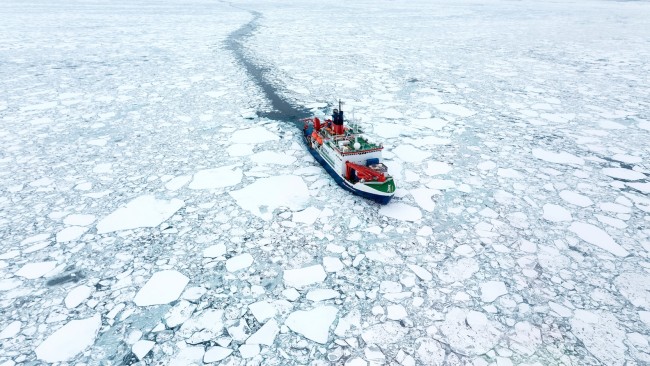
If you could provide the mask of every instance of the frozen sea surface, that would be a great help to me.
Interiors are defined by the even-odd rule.
[[[66,362],[73,364],[106,364],[349,365],[511,365],[650,364],[650,113],[650,3],[638,1],[521,2],[499,1],[270,1],[248,0],[236,3],[196,1],[7,1],[0,3],[0,287],[0,365]],[[342,191],[302,147],[299,130],[271,107],[280,105],[321,115],[340,97],[348,116],[360,121],[369,136],[384,143],[386,163],[399,185],[393,202],[382,207]]]

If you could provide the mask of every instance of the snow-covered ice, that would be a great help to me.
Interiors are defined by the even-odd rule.
[[[136,294],[133,301],[139,306],[146,306],[164,304],[169,303],[178,299],[189,280],[186,276],[179,272],[174,270],[165,270],[154,273],[151,277],[141,289]]]
[[[284,271],[283,278],[286,285],[291,287],[298,288],[302,288],[308,286],[312,284],[319,283],[325,280],[327,275],[322,265],[313,265],[311,266],[294,269],[289,269]]]
[[[125,230],[143,227],[154,227],[159,225],[184,206],[184,202],[178,199],[164,200],[158,199],[151,195],[146,195],[135,198],[124,206],[119,208],[96,224],[98,234],[103,234],[115,231]]]
[[[549,360],[559,364],[647,364],[650,297],[647,255],[650,250],[650,172],[648,104],[648,3],[640,1],[518,2],[483,0],[468,2],[307,2],[248,1],[239,8],[227,2],[132,1],[118,8],[105,2],[25,1],[6,0],[1,7],[0,169],[0,308],[1,364],[40,364],[73,346],[64,363],[94,365],[114,362],[171,365],[212,363],[285,365],[332,364],[369,364],[540,365]],[[342,190],[304,148],[300,118],[313,114],[325,119],[340,97],[348,120],[356,120],[369,137],[383,145],[384,162],[396,180],[397,193],[386,207]],[[93,328],[69,337],[56,331],[75,328]],[[333,19],[335,26],[324,26],[323,19]]]
[[[72,360],[78,354],[87,348],[93,345],[96,337],[101,325],[101,316],[97,314],[89,318],[77,320],[71,320],[48,336],[45,340],[36,347],[34,351],[38,359],[47,362],[59,362]]]
[[[329,306],[320,306],[306,311],[299,310],[292,313],[286,319],[285,324],[293,331],[309,339],[322,344],[328,343],[330,327],[336,318],[338,311],[337,307]]]

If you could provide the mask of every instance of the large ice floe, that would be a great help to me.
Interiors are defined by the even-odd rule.
[[[400,365],[650,365],[650,100],[650,3],[642,1],[329,1],[127,1],[2,1],[0,11],[0,365]],[[325,120],[340,97],[347,121],[357,121],[367,138],[382,144],[384,162],[398,185],[391,203],[383,206],[343,190],[303,146],[301,118],[313,115]]]

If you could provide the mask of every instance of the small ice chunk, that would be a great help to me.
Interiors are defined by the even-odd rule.
[[[139,290],[133,301],[139,306],[145,306],[166,304],[178,299],[189,280],[186,276],[175,270],[163,270],[155,273],[143,287]]]
[[[273,318],[277,312],[276,308],[270,303],[266,301],[258,301],[260,302],[253,303],[249,305],[249,309],[258,322],[263,323],[269,319]]]
[[[323,344],[327,344],[329,337],[329,329],[336,318],[338,311],[337,307],[329,306],[320,306],[307,311],[300,310],[292,313],[286,319],[285,324],[293,331],[311,340]]]
[[[265,220],[271,220],[273,211],[280,206],[284,206],[293,211],[305,209],[310,199],[310,194],[306,184],[301,177],[292,175],[283,175],[266,178],[262,178],[257,180],[253,183],[239,190],[229,192],[231,196],[235,199],[238,205],[244,209]]]
[[[67,323],[49,336],[34,350],[38,359],[47,362],[59,362],[68,361],[87,348],[94,344],[97,334],[101,326],[101,316],[97,314],[92,317],[79,320],[73,320]]]
[[[602,173],[613,178],[618,179],[630,181],[634,181],[646,179],[646,175],[640,172],[628,169],[622,168],[603,168]]]
[[[510,168],[499,168],[497,171],[497,175],[506,178],[520,179],[524,178],[523,174],[521,173],[517,170]]]
[[[181,188],[189,182],[192,178],[193,177],[189,175],[185,175],[183,176],[179,176],[172,179],[165,184],[166,189],[171,191],[175,191]]]
[[[292,288],[289,288],[282,291],[282,295],[290,301],[296,301],[300,296],[300,294],[296,289]]]
[[[159,200],[151,195],[144,195],[134,199],[124,206],[119,208],[97,223],[97,230],[98,234],[103,234],[116,231],[133,229],[143,227],[156,227],[173,215],[177,211],[184,206],[184,202],[180,199],[164,200]]]
[[[381,207],[379,211],[379,214],[399,220],[412,222],[420,220],[422,218],[422,214],[420,210],[416,207],[411,206],[400,202],[394,202]]]
[[[408,315],[404,306],[398,304],[396,305],[391,305],[387,306],[387,318],[393,320],[400,320],[406,318]]]
[[[196,309],[197,305],[190,302],[186,300],[181,300],[164,315],[164,322],[169,329],[174,328],[186,322],[190,318],[192,314]]]
[[[246,340],[246,344],[254,344],[272,346],[274,342],[276,337],[279,333],[280,329],[277,323],[273,318],[266,323],[256,332],[252,335]]]
[[[142,360],[151,350],[154,347],[155,343],[154,341],[144,340],[139,340],[133,344],[132,349],[132,353],[139,359],[137,360]]]
[[[327,275],[322,265],[315,265],[307,267],[289,270],[285,270],[283,276],[284,281],[287,286],[297,288],[302,288],[307,286],[311,284],[318,283],[324,281]]]
[[[193,177],[193,179],[188,188],[195,190],[224,188],[236,185],[241,182],[243,175],[243,171],[235,166],[225,166],[216,168],[198,171]]]
[[[570,212],[562,206],[551,204],[545,204],[543,207],[543,218],[549,221],[556,222],[568,221],[572,221],[572,217]]]
[[[481,300],[484,302],[492,302],[499,297],[508,293],[508,292],[504,283],[500,281],[489,281],[483,283],[480,285],[481,295]]]
[[[426,159],[431,156],[431,153],[415,147],[411,145],[401,144],[392,150],[393,153],[399,157],[402,161],[406,162],[417,163],[422,161]]]
[[[630,254],[627,251],[613,240],[610,235],[603,230],[593,225],[581,222],[573,222],[569,228],[569,230],[573,232],[583,240],[617,256],[624,257]]]
[[[60,231],[56,234],[56,242],[67,242],[75,240],[81,237],[88,229],[87,227],[77,226],[72,226],[65,228]]]
[[[304,210],[293,213],[292,222],[304,223],[308,225],[313,225],[318,218],[321,212],[320,210],[314,207],[309,207]]]
[[[174,356],[169,362],[166,366],[184,366],[197,364],[201,363],[205,352],[204,350],[204,346],[194,346],[181,349],[179,353]]]
[[[239,351],[243,359],[254,357],[259,354],[260,350],[260,348],[258,344],[244,344],[239,347]]]
[[[441,175],[442,175],[446,174],[452,170],[452,168],[448,163],[444,162],[433,161],[429,161],[426,168],[425,169],[425,173],[430,176]]]
[[[417,277],[424,281],[431,281],[433,277],[431,273],[422,267],[414,264],[409,264],[408,266],[411,271],[413,271]]]
[[[585,196],[573,191],[564,190],[559,193],[560,197],[567,202],[580,207],[587,207],[593,205],[593,201],[589,197]]]
[[[233,133],[230,139],[233,143],[250,144],[262,143],[265,142],[279,140],[279,137],[275,134],[269,131],[263,127],[254,127],[247,129],[239,129]]]
[[[93,223],[96,219],[97,218],[93,215],[85,214],[71,214],[66,217],[63,221],[64,225],[83,226],[87,226]]]
[[[341,295],[338,291],[330,289],[315,289],[308,292],[305,299],[316,302],[326,300],[337,298]]]
[[[226,253],[226,248],[225,244],[221,243],[214,245],[204,249],[203,253],[203,257],[210,258],[216,258],[224,256]]]
[[[339,258],[333,257],[323,257],[323,265],[326,272],[337,272],[343,269],[344,265]]]
[[[533,156],[539,159],[549,162],[559,164],[567,164],[584,165],[585,162],[584,159],[577,157],[576,156],[563,151],[558,153],[541,149],[540,148],[536,148],[532,150]]]
[[[47,262],[41,262],[27,263],[20,269],[14,275],[30,279],[35,279],[41,277],[51,271],[56,267],[56,261],[49,261]]]
[[[251,254],[245,253],[234,257],[230,258],[226,261],[226,267],[227,271],[231,272],[235,272],[249,267],[253,264],[254,260]]]
[[[273,151],[262,151],[252,155],[250,158],[255,163],[263,165],[263,164],[267,164],[286,165],[286,166],[291,165],[296,162],[296,157],[289,155],[286,153],[281,153]]]
[[[423,209],[431,213],[435,208],[435,203],[430,199],[433,195],[439,192],[439,191],[427,188],[420,188],[416,189],[410,190],[410,192],[417,204]]]
[[[434,107],[443,112],[456,115],[460,117],[469,117],[477,113],[463,106],[455,104],[438,104]]]
[[[216,346],[208,349],[205,353],[203,359],[203,363],[210,363],[220,361],[231,355],[233,351],[232,349]]]
[[[77,307],[79,305],[91,295],[92,291],[91,287],[85,285],[81,285],[76,287],[69,292],[65,298],[64,302],[67,308],[70,309]]]
[[[13,321],[3,329],[0,333],[0,340],[5,339],[13,338],[14,337],[19,333],[22,326],[22,323],[19,321]]]

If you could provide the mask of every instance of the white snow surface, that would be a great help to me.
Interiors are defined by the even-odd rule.
[[[93,344],[101,325],[101,316],[97,314],[89,318],[78,320],[72,320],[51,334],[41,343],[36,347],[35,352],[38,359],[47,362],[59,362],[72,360],[78,354]]]
[[[573,222],[569,228],[569,230],[573,232],[583,240],[617,256],[622,257],[629,255],[629,252],[615,242],[609,234],[600,228],[590,224],[581,222]]]
[[[301,177],[292,175],[283,175],[266,178],[262,178],[247,186],[240,190],[229,192],[240,207],[265,220],[271,220],[273,212],[277,207],[287,207],[294,211],[298,211],[307,207],[309,199],[309,192],[305,183]]]
[[[329,331],[330,327],[334,321],[338,312],[337,308],[333,306],[320,306],[306,311],[299,310],[292,313],[286,318],[285,325],[287,326],[293,331],[313,341],[323,344],[327,343],[329,336]]]
[[[137,306],[145,306],[165,304],[169,303],[178,299],[189,280],[186,276],[179,272],[174,270],[165,270],[154,273],[151,277],[135,296],[134,301]]]
[[[158,199],[151,195],[145,195],[136,198],[98,222],[96,226],[98,234],[103,234],[116,231],[126,230],[144,227],[153,227],[157,226],[170,217],[184,205],[183,201],[179,199],[164,200]]]

